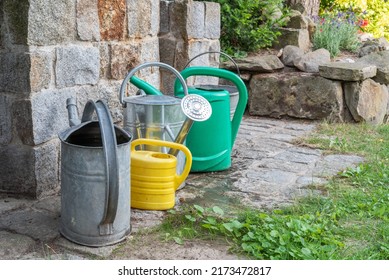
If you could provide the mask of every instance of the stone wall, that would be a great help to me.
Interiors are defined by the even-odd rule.
[[[306,15],[307,13],[302,6],[301,12],[293,9],[286,27],[279,30],[282,34],[275,45],[273,51],[265,50],[247,58],[236,60],[249,91],[248,113],[252,115],[280,118],[285,116],[289,117],[316,120],[326,120],[335,122],[359,122],[363,121],[375,125],[389,122],[389,43],[384,37],[376,39],[361,36],[361,46],[358,54],[344,55],[337,58],[331,58],[328,50],[324,49],[313,50],[310,39],[316,28],[314,23]],[[221,66],[235,72],[236,67],[230,62],[226,62]],[[308,3],[310,1],[298,0],[289,2],[289,4]]]
[[[160,61],[159,33],[161,24],[161,34],[173,33],[169,38],[176,36],[174,53],[183,53],[183,60],[169,60],[165,50],[167,43],[162,40],[161,56],[164,61],[174,66],[201,50],[218,49],[218,26],[206,28],[208,21],[217,22],[218,10],[214,4],[198,3],[191,1],[176,1],[180,10],[185,10],[185,14],[169,13],[173,17],[167,30],[164,8],[175,4],[162,1],[162,16],[164,20],[160,22],[160,0],[139,1],[135,0],[1,0],[0,6],[0,191],[37,197],[53,193],[59,191],[59,142],[57,134],[68,127],[66,99],[70,97],[76,97],[80,113],[88,99],[106,99],[115,122],[120,122],[122,118],[122,111],[118,96],[120,85],[127,72],[136,65],[148,61]],[[159,88],[161,79],[159,68],[142,69],[137,76]],[[202,12],[202,29],[194,22]]]
[[[315,120],[325,120],[333,122],[366,122],[373,125],[378,125],[389,122],[389,72],[387,66],[389,62],[389,49],[366,55],[360,58],[347,58],[336,61],[331,61],[328,51],[323,49],[305,53],[296,46],[286,46],[279,58],[273,54],[262,55],[236,60],[242,74],[242,78],[246,81],[249,93],[248,110],[249,115],[272,117],[276,118],[287,117]],[[234,71],[236,67],[229,62],[221,66]]]

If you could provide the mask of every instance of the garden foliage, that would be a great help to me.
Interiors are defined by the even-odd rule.
[[[328,50],[333,58],[336,56],[343,50],[354,52],[357,51],[360,45],[360,41],[358,36],[358,32],[360,29],[360,21],[352,11],[348,11],[346,12],[339,12],[334,14],[323,12],[320,16],[315,18],[316,28],[312,41],[314,49],[324,48]]]
[[[227,53],[233,55],[239,55],[239,53],[246,52],[256,51],[262,48],[271,46],[280,34],[277,28],[285,25],[289,11],[284,4],[284,0],[213,0],[213,2],[218,2],[221,6],[221,48]]]
[[[317,132],[305,140],[307,144],[338,153],[364,154],[366,161],[358,165],[341,172],[324,186],[311,186],[317,193],[299,200],[292,206],[270,211],[264,211],[242,208],[239,215],[226,214],[220,207],[207,208],[197,205],[183,206],[180,211],[172,210],[163,225],[166,240],[172,240],[181,245],[188,239],[224,237],[232,245],[232,250],[237,253],[243,253],[255,259],[275,259],[290,260],[326,259],[385,260],[389,258],[389,125],[374,127],[364,124],[332,124],[322,123]]]
[[[363,32],[371,33],[374,37],[378,38],[383,36],[389,39],[389,1],[381,0],[322,0],[320,8],[321,8],[321,12],[327,11],[331,11],[335,13],[339,12],[351,11],[355,13],[359,19],[361,27]]]

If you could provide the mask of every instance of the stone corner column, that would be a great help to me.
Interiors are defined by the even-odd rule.
[[[186,64],[196,55],[210,51],[220,51],[220,45],[219,41],[220,33],[220,5],[217,3],[184,0],[178,1],[169,1],[163,0],[161,3],[160,17],[161,21],[159,37],[160,51],[160,57],[161,61],[175,67],[178,71],[182,71]],[[219,61],[219,55],[210,53],[200,57],[193,61],[192,65],[211,66],[218,67]],[[161,88],[166,92],[172,92],[175,77],[167,73],[162,73],[161,84]],[[194,79],[188,79],[189,84],[197,83],[214,84],[219,80],[211,77],[197,77]]]

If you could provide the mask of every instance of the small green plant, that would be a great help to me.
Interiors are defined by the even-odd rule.
[[[232,223],[234,226],[231,232],[236,240],[243,250],[258,259],[329,259],[336,250],[344,245],[332,234],[333,222],[321,216],[321,213],[298,215],[289,215],[279,210],[269,214],[254,211],[254,212],[245,213],[241,219]]]
[[[271,46],[276,40],[280,33],[277,28],[285,25],[289,14],[289,9],[284,6],[284,0],[248,0],[244,1],[240,0],[213,0],[213,2],[218,2],[221,6],[221,47],[223,51],[233,56],[241,56],[247,52],[257,51],[258,49]]]
[[[340,12],[335,15],[329,13],[325,13],[315,19],[317,26],[313,38],[313,45],[314,49],[324,48],[328,50],[333,58],[336,56],[343,50],[354,52],[358,50],[360,43],[358,36],[359,27],[358,22],[353,12],[343,13]]]
[[[179,212],[172,210],[167,211],[170,215],[163,225],[164,230],[166,231],[165,236],[165,240],[174,240],[178,244],[183,244],[185,239],[190,239],[202,236],[202,230],[206,229],[209,233],[214,234],[219,231],[218,225],[223,218],[224,212],[221,208],[215,206],[211,208],[204,208],[198,205],[195,205],[188,207]]]
[[[336,151],[343,152],[347,149],[348,145],[346,140],[344,139],[340,139],[339,137],[335,137],[330,139],[329,148]]]

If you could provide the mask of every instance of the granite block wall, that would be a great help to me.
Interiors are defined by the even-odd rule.
[[[119,124],[122,119],[122,108],[118,96],[121,82],[130,69],[144,62],[153,61],[161,61],[177,66],[172,60],[166,59],[166,43],[159,37],[164,35],[166,19],[160,20],[165,7],[176,3],[166,1],[154,0],[141,1],[133,0],[1,0],[0,4],[0,192],[38,197],[49,195],[59,191],[59,167],[60,159],[58,133],[68,127],[66,99],[72,97],[77,99],[79,115],[88,99],[103,99],[107,101],[115,122]],[[218,48],[218,32],[214,28],[206,28],[205,17],[214,23],[218,21],[214,12],[206,16],[206,8],[218,10],[214,4],[181,0],[176,2],[187,10],[184,18],[180,14],[180,20],[186,24],[181,34],[187,34],[176,39],[170,38],[181,46],[178,51],[185,53],[187,58],[198,41],[204,40],[204,46],[196,46],[200,49]],[[157,87],[161,87],[161,76],[158,68],[140,70],[137,76]],[[201,20],[202,29],[198,30],[188,23]],[[175,23],[171,22],[170,29],[175,29]],[[197,13],[201,13],[201,19],[197,19]],[[212,38],[199,38],[205,35]]]

